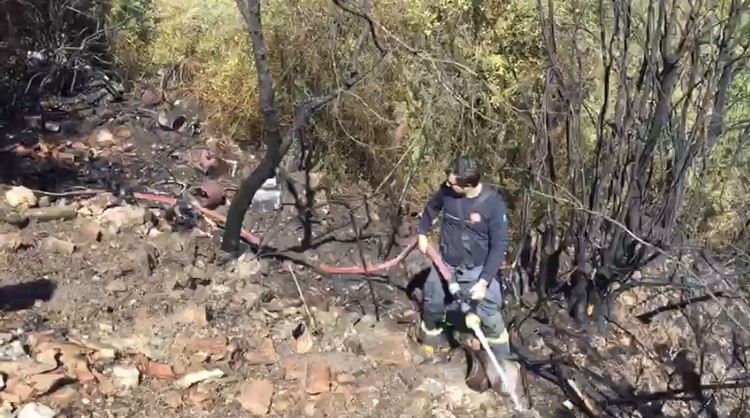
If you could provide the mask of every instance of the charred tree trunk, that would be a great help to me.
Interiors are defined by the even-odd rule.
[[[598,29],[584,28],[585,4],[576,0],[536,0],[546,50],[548,67],[542,112],[530,124],[537,134],[529,161],[544,162],[545,171],[539,172],[528,187],[539,186],[548,202],[549,227],[543,235],[537,289],[545,297],[559,274],[559,254],[569,242],[573,247],[573,270],[564,289],[568,290],[568,310],[579,322],[606,321],[611,314],[613,288],[626,281],[631,272],[642,268],[659,254],[669,250],[677,235],[676,227],[692,167],[714,147],[723,133],[728,91],[739,62],[747,62],[746,51],[739,24],[750,11],[750,3],[733,0],[723,10],[717,1],[704,4],[649,0],[643,21],[636,26],[631,15],[632,0],[598,1]],[[593,61],[579,45],[580,39],[591,34],[598,45],[602,77],[585,79],[581,70]],[[583,141],[581,125],[586,118],[594,127],[593,159],[582,158]],[[565,6],[573,17],[571,36],[557,30],[556,10]],[[587,110],[583,104],[594,85],[603,93],[597,115]],[[633,61],[642,63],[636,71],[631,71]],[[669,169],[663,169],[664,160],[669,161]]]
[[[222,245],[223,250],[229,252],[235,252],[239,250],[240,242],[240,236],[244,215],[251,203],[254,196],[266,180],[274,176],[275,172],[286,150],[282,148],[282,141],[279,129],[279,120],[278,109],[275,102],[273,80],[267,59],[267,49],[264,37],[261,19],[261,7],[260,0],[247,0],[244,5],[240,5],[247,27],[248,33],[253,46],[253,53],[257,74],[257,80],[259,88],[259,107],[263,117],[263,130],[266,136],[267,151],[258,166],[241,184],[230,205]]]
[[[240,247],[240,233],[244,217],[256,193],[267,179],[274,176],[285,155],[293,143],[300,144],[300,136],[309,119],[319,110],[344,91],[352,88],[363,78],[375,69],[388,55],[387,51],[378,40],[374,27],[368,13],[355,11],[341,2],[335,1],[336,5],[343,10],[361,18],[368,22],[367,28],[372,36],[373,41],[380,52],[380,58],[373,67],[365,71],[350,72],[342,84],[327,94],[309,99],[296,109],[291,126],[282,137],[279,125],[279,111],[275,102],[273,78],[270,71],[268,52],[266,47],[261,19],[261,0],[237,0],[238,7],[243,16],[252,45],[259,89],[259,106],[263,119],[263,128],[267,150],[259,165],[240,185],[230,205],[225,231],[222,241],[222,250],[231,253],[236,253]],[[358,49],[354,59],[359,55]]]

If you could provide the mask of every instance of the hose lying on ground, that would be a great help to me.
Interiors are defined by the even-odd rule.
[[[397,256],[390,260],[375,264],[367,264],[363,266],[352,266],[342,267],[332,266],[324,263],[319,265],[318,269],[323,272],[330,274],[368,274],[388,269],[400,263],[417,245],[417,241],[415,237]],[[172,197],[148,193],[141,193],[137,192],[132,195],[137,199],[170,205],[177,205],[178,199]],[[427,255],[435,264],[438,268],[442,276],[446,281],[450,281],[452,276],[451,273],[433,246],[428,246]],[[203,207],[198,202],[194,201],[192,205],[205,216],[213,220],[223,224],[226,222],[226,217],[214,211]],[[257,246],[261,245],[261,238],[242,228],[240,237],[249,243]]]

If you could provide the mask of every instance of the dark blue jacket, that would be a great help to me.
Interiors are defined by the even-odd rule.
[[[418,234],[425,234],[429,232],[437,216],[442,210],[443,214],[440,235],[440,253],[446,263],[455,267],[462,265],[469,267],[484,266],[480,278],[489,281],[495,278],[503,262],[507,246],[507,209],[504,199],[498,191],[484,184],[480,195],[473,198],[457,195],[444,183],[428,202],[422,216],[418,230]]]

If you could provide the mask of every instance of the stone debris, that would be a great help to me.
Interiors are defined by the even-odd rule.
[[[43,242],[43,244],[48,251],[65,255],[72,255],[77,248],[75,244],[69,241],[52,237],[47,237]]]
[[[413,359],[413,355],[407,348],[405,344],[406,336],[404,333],[395,332],[387,329],[381,325],[371,327],[364,327],[357,333],[360,346],[367,357],[376,362],[386,365],[406,366],[412,364]]]
[[[264,338],[256,348],[247,352],[245,355],[245,359],[251,364],[257,365],[264,364],[273,364],[277,362],[279,358],[276,352],[273,340],[269,338]]]
[[[202,326],[207,325],[208,321],[206,307],[202,305],[195,305],[191,304],[183,309],[177,319],[179,322]]]
[[[220,369],[215,369],[207,370],[203,369],[187,373],[175,383],[182,388],[187,388],[199,382],[209,379],[214,379],[223,377],[226,374]]]
[[[75,219],[77,217],[79,208],[78,204],[73,204],[69,205],[61,205],[38,208],[34,208],[23,211],[22,214],[29,219],[38,222],[45,222],[69,220]]]
[[[145,222],[146,210],[137,206],[117,206],[115,207],[107,208],[99,216],[100,223],[107,228],[110,233],[116,234],[124,230],[137,227],[143,225]]]
[[[33,191],[19,185],[5,192],[7,212],[48,224],[34,224],[21,231],[0,231],[0,250],[11,265],[20,263],[20,255],[36,257],[40,266],[28,268],[28,277],[47,276],[58,286],[52,301],[7,314],[9,324],[0,329],[0,401],[0,416],[33,418],[56,416],[49,405],[63,412],[70,403],[83,410],[80,415],[127,416],[130,402],[143,402],[143,392],[174,416],[243,410],[252,416],[390,416],[407,417],[507,416],[507,403],[492,392],[477,393],[465,386],[466,365],[460,354],[451,353],[448,363],[428,364],[410,344],[407,334],[389,319],[418,314],[399,301],[384,305],[381,320],[360,313],[354,288],[343,280],[334,284],[300,267],[300,291],[290,280],[277,261],[249,251],[233,261],[220,259],[215,240],[201,235],[215,232],[213,223],[203,221],[189,231],[163,217],[163,209],[140,202],[136,204],[117,193],[102,193],[90,198],[46,197],[37,199]],[[582,349],[575,340],[557,343],[542,332],[524,339],[525,347],[541,357],[552,355],[551,345],[583,362],[586,350],[611,350],[612,339],[591,337]],[[125,139],[140,140],[141,131],[121,124],[116,130],[98,129],[90,138],[100,153],[115,152]],[[636,382],[629,370],[658,367],[633,354],[633,335],[618,335],[628,365],[617,379]],[[271,181],[255,201],[266,209],[277,206],[280,188]],[[661,329],[651,334],[661,339],[655,351],[676,345],[683,335]],[[715,353],[709,353],[711,373],[726,374],[731,365]],[[665,390],[662,380],[650,376],[636,389]],[[621,305],[636,309],[642,298],[623,292]],[[415,271],[424,267],[424,257],[412,253],[410,261]],[[159,190],[180,190],[179,183],[158,184]],[[25,281],[24,272],[15,269],[7,276]],[[647,341],[650,329],[641,329],[637,339]],[[308,259],[322,261],[323,252],[311,252]],[[53,310],[54,298],[62,298],[68,302]],[[186,181],[183,173],[174,172],[175,181]],[[601,374],[598,364],[583,365]],[[18,228],[15,222],[6,221],[4,227]],[[44,326],[49,332],[27,332]],[[76,264],[68,272],[59,268]]]
[[[17,418],[51,418],[55,417],[56,413],[53,409],[45,405],[37,403],[30,403],[25,405],[20,409],[18,413]]]
[[[242,383],[239,390],[238,401],[242,408],[254,415],[259,416],[265,415],[269,412],[275,390],[273,384],[265,380],[253,380],[253,381]]]
[[[101,240],[102,236],[102,228],[97,222],[91,221],[86,221],[83,225],[79,227],[80,234],[86,241],[91,242],[97,242]]]
[[[114,134],[110,130],[105,128],[101,128],[94,133],[91,138],[92,145],[98,148],[105,148],[113,146],[117,144],[117,141]]]
[[[112,376],[113,382],[117,387],[126,388],[133,388],[139,385],[140,379],[141,374],[137,367],[133,366],[126,366],[118,365],[112,368]]]
[[[23,243],[23,238],[19,232],[0,233],[0,251],[13,252],[20,248]]]
[[[308,394],[314,395],[330,391],[331,387],[331,371],[329,366],[324,363],[317,361],[312,361],[307,365],[307,369],[305,383],[305,389]]]
[[[12,207],[18,210],[28,209],[37,206],[37,198],[33,191],[23,186],[15,186],[6,191],[5,196],[5,201]]]

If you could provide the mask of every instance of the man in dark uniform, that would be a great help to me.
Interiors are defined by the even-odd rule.
[[[503,388],[505,392],[515,390],[515,383],[518,378],[518,368],[505,358],[510,354],[509,337],[501,312],[502,298],[498,274],[504,259],[507,246],[507,209],[503,198],[497,191],[481,183],[481,173],[476,161],[466,156],[455,158],[450,167],[447,180],[433,195],[423,212],[418,231],[418,247],[424,254],[429,244],[426,234],[430,231],[438,214],[443,212],[440,234],[439,251],[461,289],[469,292],[475,307],[475,312],[481,320],[481,327],[494,353],[509,379],[508,385]],[[448,342],[443,327],[445,321],[447,288],[434,264],[424,284],[422,318],[418,338],[425,349],[429,352]],[[491,386],[500,389],[500,382],[494,381]],[[485,368],[494,366],[488,363]]]

